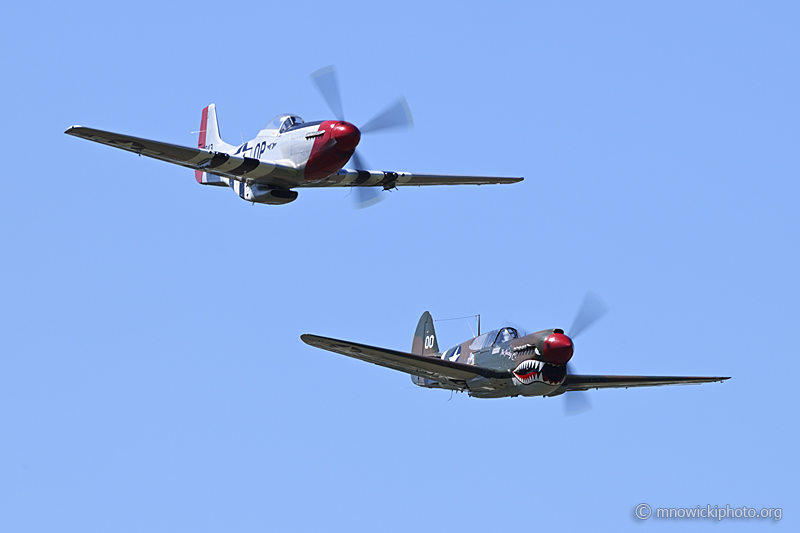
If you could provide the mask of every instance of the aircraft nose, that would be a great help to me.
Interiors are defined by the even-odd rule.
[[[337,143],[337,150],[346,151],[354,150],[360,141],[361,133],[356,126],[347,122],[339,122],[332,129],[331,135]]]
[[[571,339],[566,335],[559,333],[553,333],[545,339],[542,349],[542,354],[549,363],[556,365],[564,365],[571,359],[574,349],[574,345]]]

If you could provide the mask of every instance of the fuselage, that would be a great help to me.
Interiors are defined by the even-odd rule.
[[[229,186],[244,200],[267,203],[285,203],[294,199],[297,194],[288,189],[301,187],[333,185],[354,177],[347,174],[337,174],[351,158],[360,140],[360,131],[353,125],[345,121],[329,120],[306,123],[298,116],[289,114],[276,117],[252,139],[238,146],[233,146],[220,141],[201,143],[200,147],[206,150],[262,161],[267,161],[296,169],[296,176],[290,179],[276,180],[268,187],[261,184],[244,182],[221,176],[206,175],[202,184]]]
[[[336,173],[348,162],[360,140],[360,132],[354,125],[343,121],[329,120],[305,123],[295,115],[283,115],[276,118],[252,140],[239,146],[233,154],[291,165],[298,169],[300,178],[308,183],[316,182]]]
[[[438,355],[440,359],[512,373],[510,379],[493,379],[481,377],[465,382],[465,387],[471,396],[489,398],[511,396],[540,396],[553,394],[562,384],[566,376],[566,362],[571,358],[573,349],[572,341],[559,329],[545,330],[521,337],[514,328],[509,327],[491,331],[463,342]],[[433,388],[456,389],[454,387],[428,379],[412,376],[412,380],[418,385]]]

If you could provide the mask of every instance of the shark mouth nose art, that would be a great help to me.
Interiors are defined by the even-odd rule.
[[[548,365],[544,362],[530,359],[521,363],[513,372],[514,375],[520,383],[526,385],[534,383],[541,383],[557,385],[563,380],[562,372],[552,372],[549,370],[555,370],[552,365]]]
[[[531,360],[526,360],[519,365],[513,372],[519,381],[526,385],[538,381],[542,381],[542,373],[545,363],[541,361]]]

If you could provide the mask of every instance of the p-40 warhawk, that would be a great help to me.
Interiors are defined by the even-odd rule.
[[[293,189],[311,187],[358,187],[356,197],[361,205],[373,203],[378,198],[375,189],[362,189],[371,187],[387,190],[400,186],[505,184],[519,182],[524,178],[440,175],[403,172],[368,170],[355,151],[363,133],[412,125],[412,118],[403,98],[360,128],[344,120],[335,72],[331,67],[314,73],[312,77],[337,118],[333,120],[305,122],[298,115],[286,114],[277,116],[253,139],[235,147],[221,140],[214,103],[202,111],[198,143],[196,148],[177,145],[80,126],[72,126],[64,133],[193,169],[198,183],[232,188],[243,200],[265,204],[284,204],[294,201],[299,194]],[[343,167],[352,159],[355,165],[351,170]]]
[[[443,352],[439,352],[432,316],[427,311],[421,317],[415,332],[410,353],[307,334],[300,336],[309,345],[410,374],[413,382],[419,386],[469,392],[470,397],[493,398],[520,396],[557,396],[567,392],[606,388],[620,388],[717,382],[729,377],[711,377],[584,375],[570,373],[568,367],[574,351],[573,339],[560,329],[549,329],[522,336],[514,327],[506,327],[481,334]],[[588,297],[573,326],[572,337],[576,336],[602,314],[597,312],[599,306]],[[573,410],[582,408],[573,404]]]

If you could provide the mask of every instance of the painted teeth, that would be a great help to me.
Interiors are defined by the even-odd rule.
[[[534,360],[526,360],[520,364],[514,372],[514,373],[520,382],[526,385],[537,381],[540,382],[545,382],[541,372],[545,365],[545,362]]]
[[[543,368],[545,363],[541,361],[533,360],[526,360],[518,366],[517,371],[534,370],[539,371]]]

